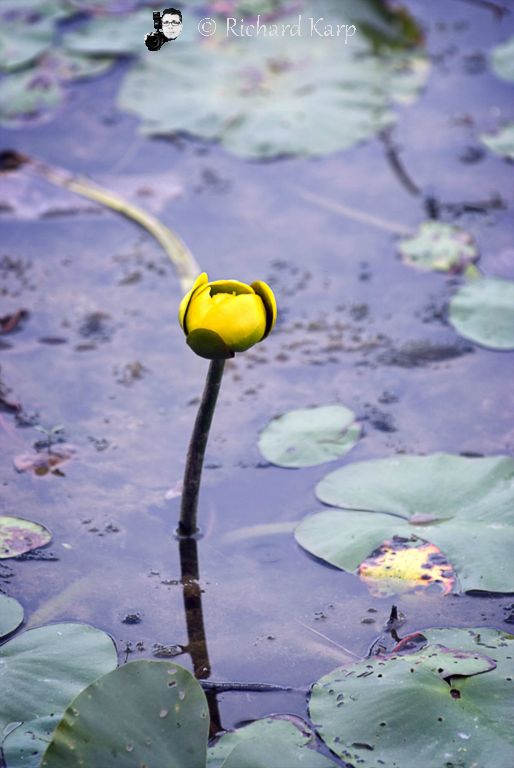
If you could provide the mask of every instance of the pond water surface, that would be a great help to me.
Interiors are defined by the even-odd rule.
[[[406,616],[405,632],[438,625],[510,627],[512,596],[416,594],[378,599],[355,576],[321,564],[297,546],[291,533],[261,533],[259,525],[297,521],[320,508],[312,489],[331,466],[289,471],[268,465],[257,451],[257,435],[271,417],[293,408],[338,402],[354,410],[365,432],[344,463],[404,453],[514,454],[512,355],[482,348],[459,337],[446,320],[446,305],[462,278],[412,270],[398,259],[395,234],[327,209],[307,197],[307,192],[412,230],[433,212],[466,228],[478,241],[482,273],[513,278],[512,164],[481,150],[477,135],[514,116],[508,84],[497,79],[486,64],[489,49],[513,31],[512,13],[500,20],[485,3],[408,1],[407,5],[424,27],[433,71],[418,103],[402,109],[388,143],[383,137],[326,158],[247,162],[193,139],[149,140],[137,134],[137,119],[118,111],[113,103],[125,63],[103,77],[76,85],[53,120],[0,132],[0,144],[94,179],[153,211],[183,238],[211,278],[264,279],[273,287],[279,304],[279,322],[267,342],[228,363],[208,448],[200,506],[201,537],[198,546],[202,609],[212,680],[275,683],[299,689],[288,692],[222,692],[217,698],[223,728],[276,711],[306,715],[305,693],[312,682],[341,663],[364,656],[386,622],[394,602]],[[34,179],[31,198],[21,195],[14,210],[0,213],[3,234],[0,255],[2,316],[23,308],[29,316],[2,341],[1,380],[23,407],[21,418],[7,408],[0,415],[2,512],[37,520],[53,531],[52,544],[35,555],[2,562],[0,588],[24,604],[28,627],[61,620],[86,621],[112,634],[122,659],[161,656],[164,646],[188,645],[178,547],[174,534],[180,501],[171,492],[182,477],[185,454],[207,363],[190,352],[175,318],[182,292],[172,266],[154,241],[129,221]],[[77,447],[77,456],[62,467],[63,476],[16,472],[12,460],[41,438],[32,425],[64,425],[66,440]],[[412,184],[407,183],[387,154],[392,144]],[[186,650],[175,660],[191,669],[192,660]]]

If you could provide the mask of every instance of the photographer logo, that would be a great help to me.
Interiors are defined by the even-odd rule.
[[[177,39],[180,35],[182,31],[182,12],[174,8],[166,8],[161,13],[157,11],[153,13],[153,19],[154,31],[145,36],[145,43],[149,51],[158,51],[164,44]]]

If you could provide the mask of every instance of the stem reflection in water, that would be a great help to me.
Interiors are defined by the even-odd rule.
[[[199,579],[199,568],[197,542],[195,538],[187,537],[179,538],[179,546],[181,573],[181,582],[183,586],[183,596],[188,638],[187,650],[191,658],[195,677],[200,680],[205,680],[209,678],[211,673],[203,615],[201,589]],[[211,736],[222,730],[216,691],[205,691],[208,703],[210,715],[210,728]]]

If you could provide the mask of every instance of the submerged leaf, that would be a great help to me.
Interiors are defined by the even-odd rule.
[[[479,344],[493,349],[506,350],[514,349],[514,281],[497,278],[481,278],[463,286],[450,301],[449,316],[450,322],[461,335]]]
[[[428,221],[421,224],[417,233],[412,237],[401,240],[399,244],[399,250],[403,259],[407,264],[422,269],[449,272],[461,272],[470,264],[476,261],[479,257],[478,250],[470,234],[459,227],[436,221]]]
[[[317,725],[318,732],[329,748],[344,760],[368,768],[380,765],[386,768],[409,768],[414,765],[433,766],[439,765],[486,766],[493,754],[495,768],[510,768],[514,738],[510,723],[514,689],[508,680],[512,672],[513,637],[497,630],[435,629],[425,633],[431,643],[450,640],[451,648],[433,644],[416,653],[369,658],[354,665],[337,669],[320,679],[313,688],[309,708],[311,718]],[[510,657],[507,676],[504,661]]]
[[[259,438],[259,448],[264,457],[272,463],[282,467],[295,468],[313,466],[337,459],[346,454],[358,441],[360,434],[360,427],[355,421],[355,413],[339,404],[294,410],[272,420],[262,432]]]
[[[43,526],[37,523],[17,517],[4,516],[0,516],[0,559],[15,557],[37,548],[42,547],[49,543],[51,539],[51,533]]]

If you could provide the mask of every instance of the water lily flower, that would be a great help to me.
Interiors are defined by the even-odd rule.
[[[196,354],[207,359],[226,359],[234,356],[235,352],[245,351],[268,336],[276,321],[277,309],[274,295],[270,287],[262,281],[255,281],[250,285],[234,280],[219,280],[209,282],[207,274],[203,272],[196,280],[192,288],[181,301],[178,315],[180,324],[186,335],[186,341]]]

